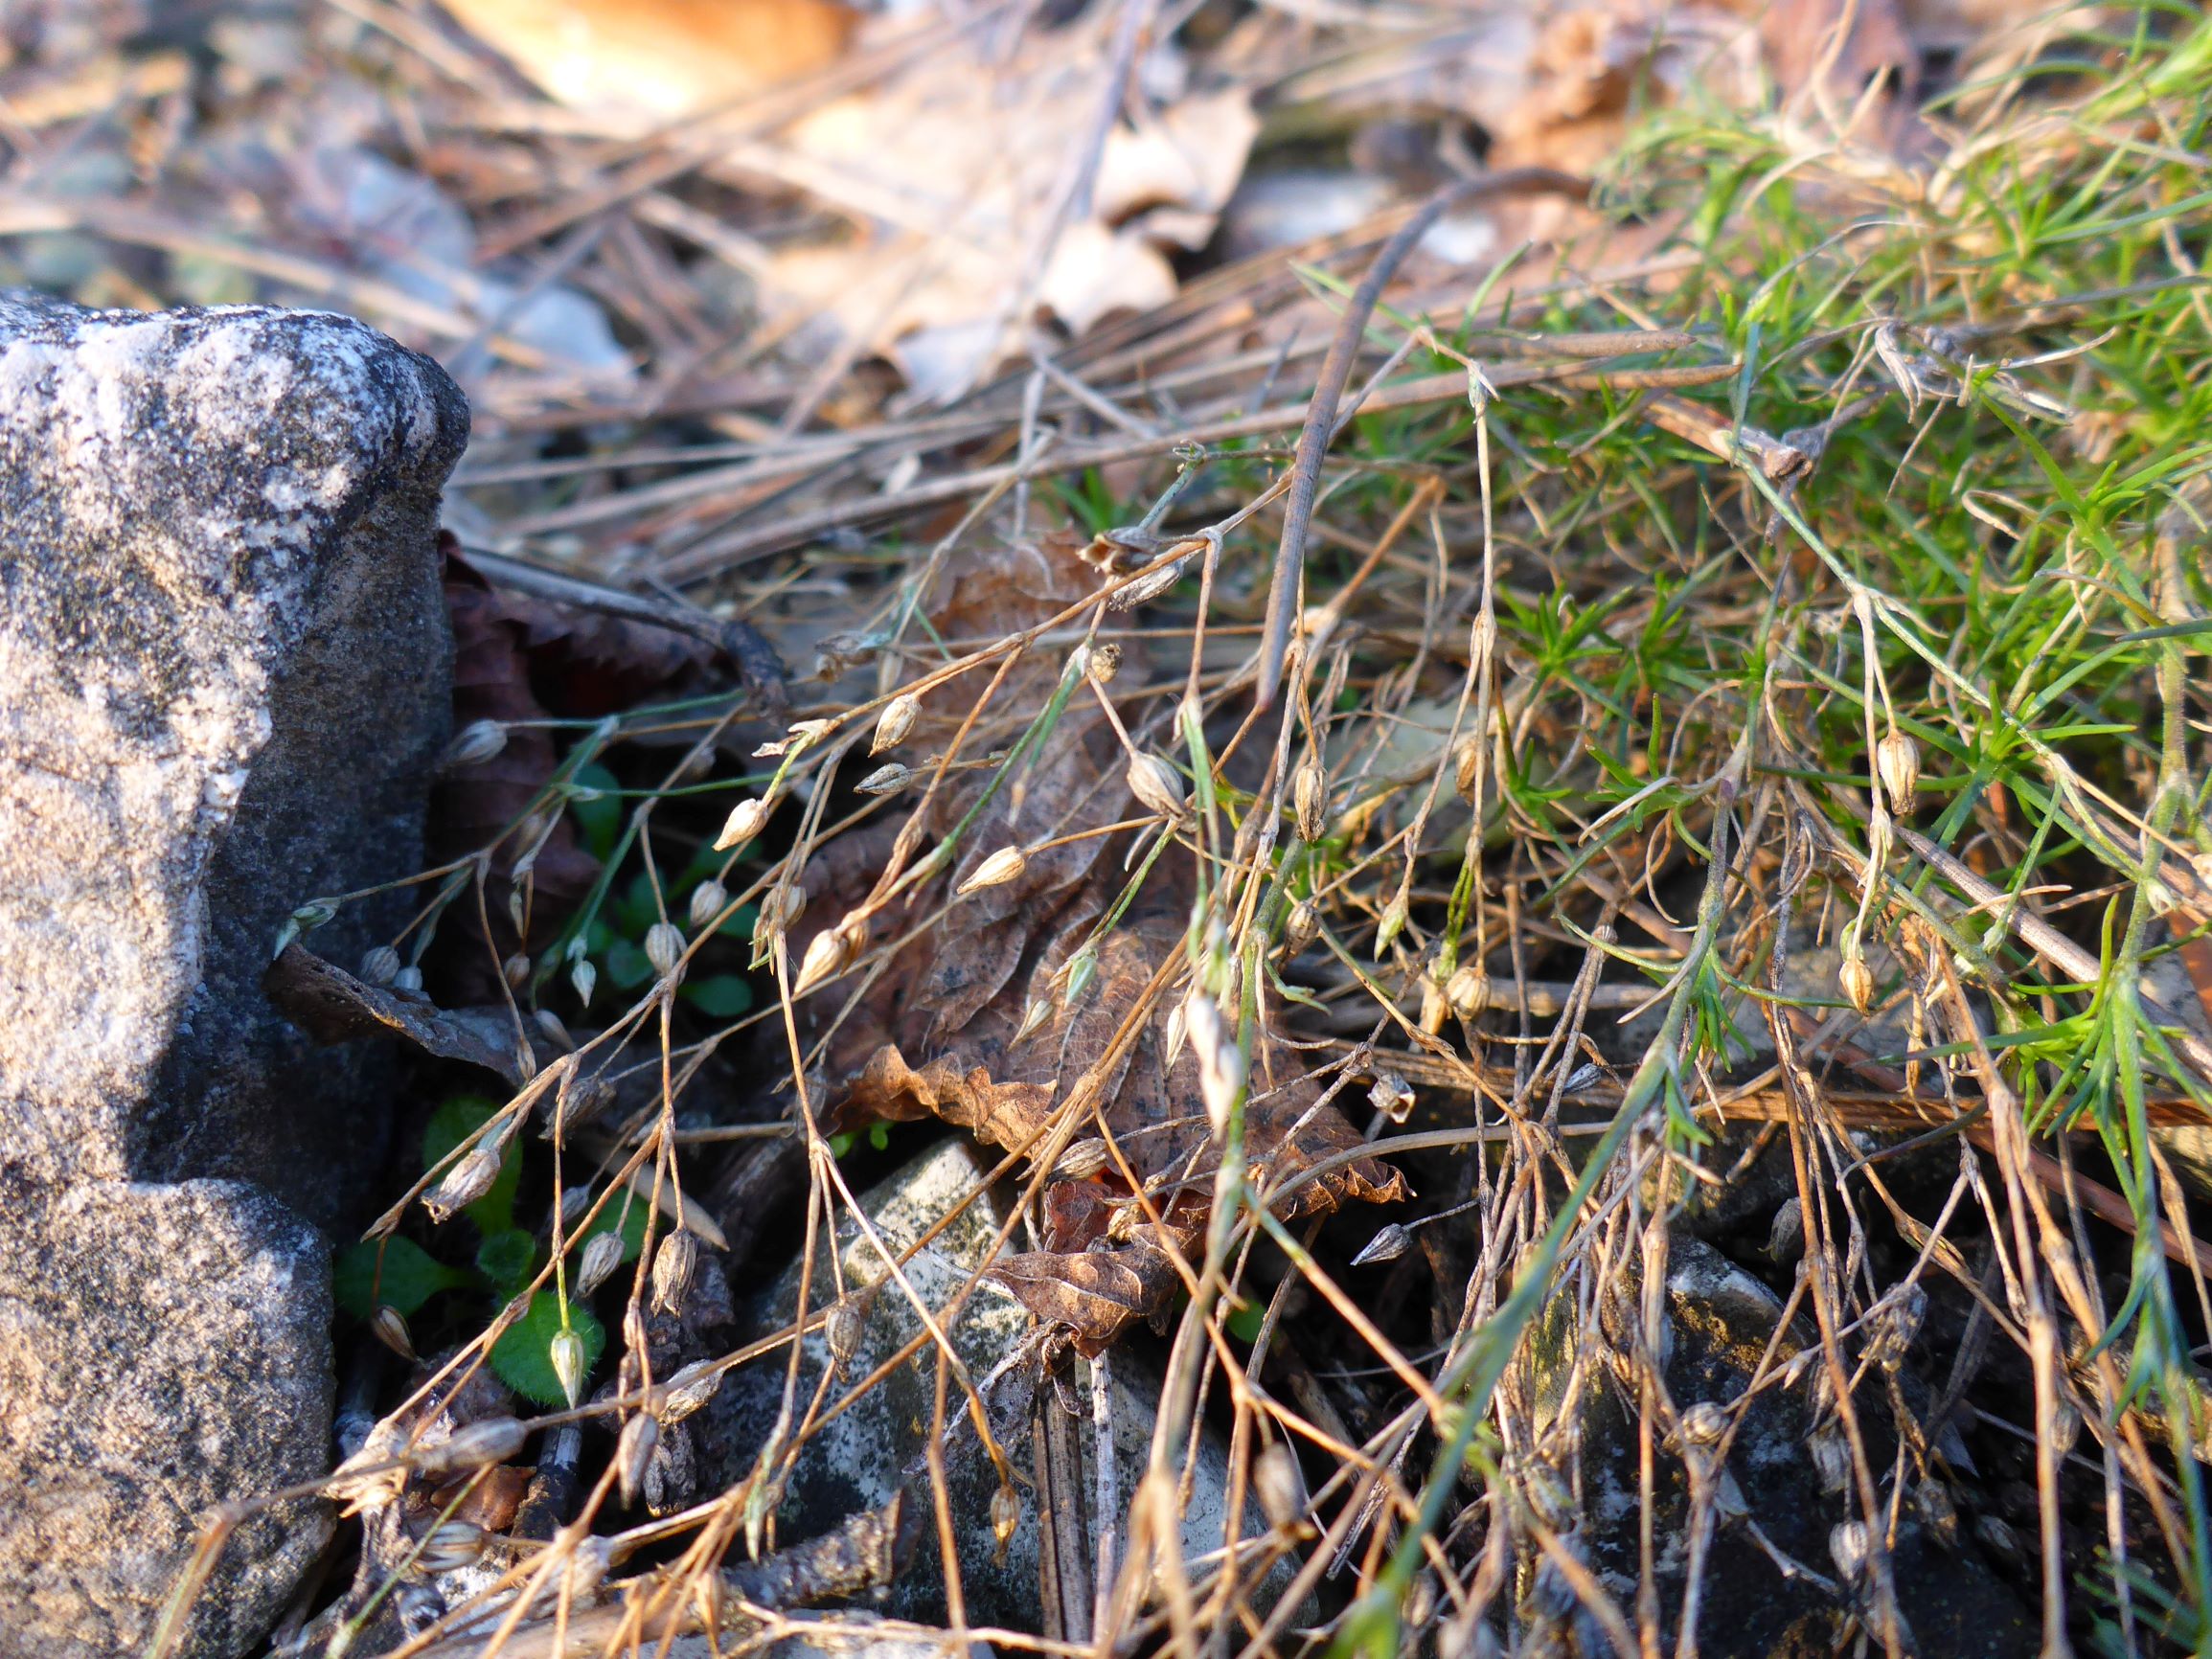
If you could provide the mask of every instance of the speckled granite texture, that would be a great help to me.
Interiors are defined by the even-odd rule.
[[[270,1009],[258,984],[276,929],[298,903],[407,875],[419,865],[425,794],[446,730],[451,651],[434,550],[438,494],[467,438],[465,400],[438,366],[352,320],[255,307],[152,314],[97,312],[16,295],[0,304],[0,1648],[38,1659],[113,1654],[144,1646],[208,1508],[314,1476],[327,1466],[331,1392],[328,1234],[358,1201],[381,1134],[376,1057],[316,1051]],[[242,1528],[195,1610],[188,1652],[237,1655],[262,1636],[328,1532],[324,1506],[301,1502]],[[391,929],[391,905],[351,908],[316,943],[342,954]]]

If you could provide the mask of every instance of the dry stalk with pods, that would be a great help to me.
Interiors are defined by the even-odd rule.
[[[778,1641],[803,1603],[933,1576],[948,1632],[1009,1651],[1660,1653],[2191,1650],[2212,1627],[2201,1350],[2212,1333],[2201,1206],[2212,1056],[2187,964],[2212,920],[2203,690],[2207,318],[2198,276],[2206,35],[2171,23],[2071,40],[2094,84],[1995,57],[1895,151],[1816,100],[1757,115],[1676,106],[1602,172],[1579,241],[1519,247],[1475,277],[1435,262],[1417,216],[1218,276],[930,412],[807,430],[827,381],[732,447],[644,464],[581,424],[578,498],[522,503],[522,541],[570,534],[709,605],[819,645],[819,674],[773,716],[737,693],[464,730],[452,765],[492,767],[536,730],[554,759],[474,846],[424,874],[418,920],[350,972],[309,954],[340,895],[301,909],[273,982],[332,1037],[382,1030],[506,1084],[419,1168],[372,1232],[363,1326],[391,1356],[329,1489],[357,1512],[361,1572],[308,1634],[453,1658]],[[1005,1218],[949,1292],[921,1265],[964,1206],[895,1239],[867,1193],[935,1133],[976,1142]],[[797,1537],[790,1499],[838,1422],[919,1378],[915,1454],[893,1504]],[[980,1630],[975,1524],[996,1542],[1049,1530],[1053,1585],[1026,1628]],[[702,1485],[718,1391],[758,1367],[776,1403],[744,1466]],[[609,239],[703,211],[647,170],[590,174]],[[1002,1291],[1032,1317],[1031,1336],[982,1366],[962,1340]],[[1228,1518],[1204,1551],[1183,1526],[1218,1458]],[[438,1007],[442,949],[475,952],[476,1007]],[[569,900],[541,879],[559,830],[596,862]],[[1111,1457],[1126,1388],[1143,1388],[1142,1457]],[[734,1304],[788,1271],[796,1295],[756,1326]],[[413,1297],[409,1251],[469,1282]]]

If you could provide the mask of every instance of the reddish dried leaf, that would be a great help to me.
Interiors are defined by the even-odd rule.
[[[1136,1239],[1116,1249],[1074,1253],[1032,1252],[1013,1256],[992,1266],[988,1276],[1007,1288],[1040,1322],[1067,1327],[1080,1352],[1095,1356],[1131,1321],[1149,1316],[1165,1307],[1181,1281],[1169,1251],[1149,1240]],[[1191,1240],[1178,1238],[1177,1247],[1187,1251]]]
[[[430,1494],[429,1505],[434,1513],[477,1525],[489,1533],[504,1533],[513,1522],[536,1470],[506,1465],[479,1470],[466,1478],[448,1484]]]
[[[1019,1082],[994,1083],[982,1066],[964,1070],[954,1057],[941,1057],[919,1071],[910,1069],[898,1046],[888,1045],[878,1050],[850,1085],[843,1103],[841,1121],[906,1121],[929,1115],[976,1133],[978,1137],[1002,1146],[1019,1143],[1049,1115],[1052,1086]]]

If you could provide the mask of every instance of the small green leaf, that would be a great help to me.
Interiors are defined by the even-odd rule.
[[[645,871],[640,869],[616,898],[613,909],[616,923],[622,931],[641,937],[648,929],[661,919],[660,907],[656,900],[652,877]]]
[[[488,1234],[477,1251],[476,1265],[501,1297],[512,1297],[529,1281],[536,1253],[536,1240],[529,1232],[517,1227]]]
[[[1256,1341],[1266,1317],[1266,1307],[1258,1301],[1245,1299],[1229,1314],[1224,1322],[1229,1332],[1242,1342],[1248,1344]]]
[[[678,995],[711,1017],[721,1019],[735,1018],[749,1011],[753,1003],[752,987],[743,977],[734,974],[718,974],[685,983]]]
[[[636,943],[629,940],[618,937],[611,941],[604,955],[606,974],[619,989],[633,991],[657,976],[650,960]]]
[[[620,782],[605,767],[595,762],[581,766],[575,775],[574,784],[595,793],[589,798],[570,797],[569,808],[582,832],[585,845],[595,857],[604,862],[610,856],[621,829],[624,807],[619,795]]]
[[[890,1125],[884,1122],[871,1124],[868,1130],[868,1137],[871,1148],[879,1152],[888,1148]]]
[[[371,1318],[377,1305],[390,1305],[404,1317],[414,1315],[431,1296],[442,1290],[469,1284],[469,1275],[438,1261],[415,1242],[401,1236],[381,1241],[362,1240],[340,1252],[333,1262],[332,1293],[339,1307],[360,1319]]]
[[[855,1132],[847,1131],[833,1134],[829,1137],[828,1143],[835,1158],[842,1160],[850,1153],[855,1142]]]
[[[423,1157],[425,1170],[433,1167],[498,1112],[498,1104],[481,1096],[462,1095],[448,1099],[437,1108],[424,1129]],[[520,1173],[518,1157],[512,1154],[504,1157],[500,1173],[485,1195],[467,1207],[467,1213],[486,1237],[510,1229],[513,1224],[513,1203]]]
[[[512,1389],[542,1407],[562,1408],[568,1404],[549,1355],[553,1337],[562,1329],[559,1301],[549,1289],[536,1295],[526,1315],[502,1335],[492,1349],[490,1363],[495,1374]],[[569,1324],[582,1338],[588,1368],[596,1363],[605,1345],[604,1331],[599,1321],[581,1303],[570,1301]]]

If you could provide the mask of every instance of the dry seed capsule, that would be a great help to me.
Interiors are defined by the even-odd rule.
[[[518,989],[527,983],[531,970],[531,960],[527,953],[515,952],[507,957],[502,964],[502,974],[509,987]]]
[[[1442,1031],[1449,1010],[1443,989],[1432,977],[1425,976],[1421,983],[1421,1005],[1418,1024],[1425,1034],[1433,1035]]]
[[[596,985],[597,973],[596,966],[587,959],[580,959],[572,966],[570,972],[571,984],[581,1003],[588,1008]]]
[[[1289,955],[1300,954],[1315,941],[1319,932],[1319,918],[1316,906],[1308,898],[1293,904],[1286,919],[1284,937]]]
[[[1108,600],[1109,608],[1118,611],[1132,609],[1174,587],[1191,561],[1186,557],[1175,560],[1116,591]]]
[[[1854,1519],[1839,1523],[1832,1529],[1829,1540],[1830,1555],[1840,1578],[1849,1585],[1859,1579],[1868,1572],[1871,1559],[1871,1535],[1865,1522]]]
[[[836,1372],[841,1375],[849,1372],[860,1350],[865,1321],[864,1313],[853,1298],[845,1297],[832,1306],[825,1318],[824,1333]]]
[[[1325,773],[1316,761],[1309,758],[1299,767],[1293,780],[1293,802],[1300,834],[1308,843],[1319,843],[1325,831],[1328,786]]]
[[[1838,972],[1839,983],[1855,1010],[1863,1015],[1871,1011],[1876,989],[1874,977],[1855,939],[1847,948]]]
[[[656,972],[665,979],[674,972],[683,955],[685,941],[681,930],[673,923],[661,920],[649,929],[645,941],[645,953]]]
[[[1132,755],[1127,769],[1127,781],[1131,792],[1149,811],[1172,819],[1179,816],[1183,809],[1185,797],[1180,778],[1163,759],[1148,752]]]
[[[1462,965],[1452,973],[1445,986],[1445,996],[1454,1011],[1464,1018],[1472,1018],[1486,1010],[1491,1001],[1491,988],[1488,976],[1472,965]]]
[[[403,1360],[413,1362],[417,1357],[405,1319],[397,1307],[385,1303],[376,1308],[372,1324],[373,1331],[383,1344]]]
[[[1243,1056],[1230,1034],[1216,1002],[1202,992],[1195,990],[1183,1001],[1186,1029],[1199,1070],[1200,1096],[1216,1139],[1226,1137],[1231,1114],[1243,1090],[1247,1072]]]
[[[1119,643],[1108,641],[1097,645],[1091,651],[1086,666],[1086,671],[1093,682],[1102,687],[1109,684],[1117,674],[1123,659],[1123,648]]]
[[[883,796],[897,793],[908,786],[914,775],[909,768],[898,762],[891,762],[878,767],[857,782],[855,788],[861,793],[874,796]]]
[[[1868,1322],[1872,1328],[1865,1345],[1866,1356],[1886,1372],[1894,1374],[1902,1368],[1924,1322],[1927,1298],[1922,1286],[1912,1283],[1877,1305]]]
[[[1683,1442],[1689,1445],[1706,1447],[1718,1444],[1726,1433],[1728,1421],[1726,1413],[1714,1402],[1701,1400],[1693,1403],[1683,1411],[1680,1422],[1680,1432]]]
[[[439,1522],[424,1538],[415,1558],[415,1571],[424,1577],[458,1571],[472,1565],[483,1553],[486,1536],[483,1527],[457,1517]]]
[[[391,986],[402,966],[399,952],[391,945],[379,945],[364,953],[357,975],[366,984],[377,987]]]
[[[1301,1525],[1308,1506],[1303,1482],[1294,1454],[1279,1442],[1268,1446],[1258,1459],[1253,1469],[1253,1485],[1261,1509],[1272,1527],[1287,1530]]]
[[[1073,1143],[1066,1148],[1053,1166],[1050,1176],[1054,1180],[1086,1179],[1103,1172],[1109,1159],[1108,1148],[1101,1137],[1089,1137]]]
[[[1401,1224],[1391,1223],[1381,1227],[1353,1260],[1353,1265],[1371,1265],[1395,1260],[1404,1255],[1414,1241],[1412,1232]]]
[[[549,1343],[549,1359],[567,1403],[573,1408],[582,1398],[588,1365],[584,1338],[574,1328],[558,1331]]]
[[[490,1189],[500,1174],[501,1159],[498,1151],[480,1146],[468,1152],[450,1169],[438,1186],[423,1200],[434,1220],[441,1222],[483,1197]]]
[[[674,1423],[703,1408],[718,1389],[723,1373],[715,1361],[698,1361],[685,1367],[669,1379],[660,1400],[659,1415],[664,1422]]]
[[[585,1536],[569,1557],[564,1576],[564,1589],[572,1602],[587,1605],[613,1566],[614,1541],[605,1535]]]
[[[552,1009],[542,1008],[535,1011],[534,1018],[541,1033],[554,1044],[564,1051],[573,1051],[576,1045],[564,1023]]]
[[[964,896],[978,890],[1004,884],[1017,879],[1026,872],[1026,853],[1020,848],[1009,847],[992,852],[955,890],[957,896]]]
[[[1415,1101],[1415,1094],[1409,1083],[1396,1072],[1385,1071],[1378,1077],[1369,1093],[1369,1102],[1393,1123],[1403,1123],[1409,1115]]]
[[[1893,811],[1900,817],[1909,816],[1914,809],[1920,766],[1918,744],[1906,734],[1892,728],[1877,746],[1876,768]]]
[[[1805,1443],[1823,1490],[1833,1493],[1844,1491],[1850,1478],[1850,1453],[1848,1441],[1841,1431],[1832,1423],[1815,1430]]]
[[[471,723],[455,736],[445,753],[443,763],[445,768],[454,769],[480,765],[496,757],[506,746],[507,735],[504,723],[491,719],[481,719]]]
[[[1940,1480],[1931,1478],[1915,1485],[1912,1493],[1912,1500],[1921,1518],[1944,1548],[1950,1550],[1957,1548],[1959,1534],[1959,1518],[1955,1505]]]
[[[659,1424],[651,1415],[641,1411],[628,1419],[620,1434],[615,1459],[622,1499],[625,1507],[633,1506],[649,1462],[659,1441]]]
[[[394,978],[391,988],[396,993],[410,996],[421,996],[423,990],[423,974],[419,966],[409,966],[399,969]]]
[[[1995,1513],[1984,1512],[1978,1516],[1974,1524],[1974,1531],[1979,1540],[2001,1557],[2014,1563],[2025,1562],[2028,1553],[2014,1529]]]
[[[422,1450],[416,1458],[419,1471],[428,1474],[468,1469],[505,1463],[521,1451],[530,1432],[522,1422],[511,1417],[484,1419],[459,1429],[442,1444]]]
[[[869,753],[875,755],[902,741],[912,731],[920,712],[919,697],[909,692],[894,697],[881,711],[870,742]]]
[[[620,1234],[612,1231],[601,1231],[593,1235],[585,1243],[577,1272],[577,1289],[579,1294],[587,1296],[595,1292],[621,1265],[625,1245]]]
[[[713,851],[723,852],[752,840],[764,825],[772,809],[771,804],[764,798],[748,797],[741,801],[733,807],[714,844]]]
[[[1051,1016],[1052,1005],[1048,999],[1038,998],[1029,1003],[1021,1022],[1011,1041],[1019,1044],[1044,1025]]]
[[[1765,1248],[1767,1256],[1777,1261],[1793,1260],[1803,1252],[1803,1212],[1800,1198],[1793,1194],[1779,1207],[1770,1225],[1769,1235]]]
[[[664,1238],[656,1251],[651,1273],[654,1306],[662,1311],[673,1313],[677,1311],[683,1295],[691,1282],[697,1259],[697,1240],[687,1229],[679,1227]]]
[[[1463,798],[1471,801],[1475,785],[1479,750],[1474,739],[1469,739],[1458,747],[1455,765],[1455,791]]]
[[[1002,1552],[1012,1539],[1021,1519],[1021,1503],[1018,1495],[1011,1485],[1001,1485],[994,1491],[990,1504],[990,1516],[994,1537]]]
[[[727,891],[719,881],[711,878],[702,882],[694,890],[689,902],[688,917],[694,930],[705,928],[725,908],[728,898]]]
[[[791,990],[794,997],[803,996],[838,974],[854,961],[858,952],[858,943],[848,921],[824,930],[810,943],[803,959],[799,975]]]
[[[771,889],[762,901],[761,910],[762,924],[770,936],[781,935],[796,925],[807,906],[809,896],[804,886],[794,884]]]

